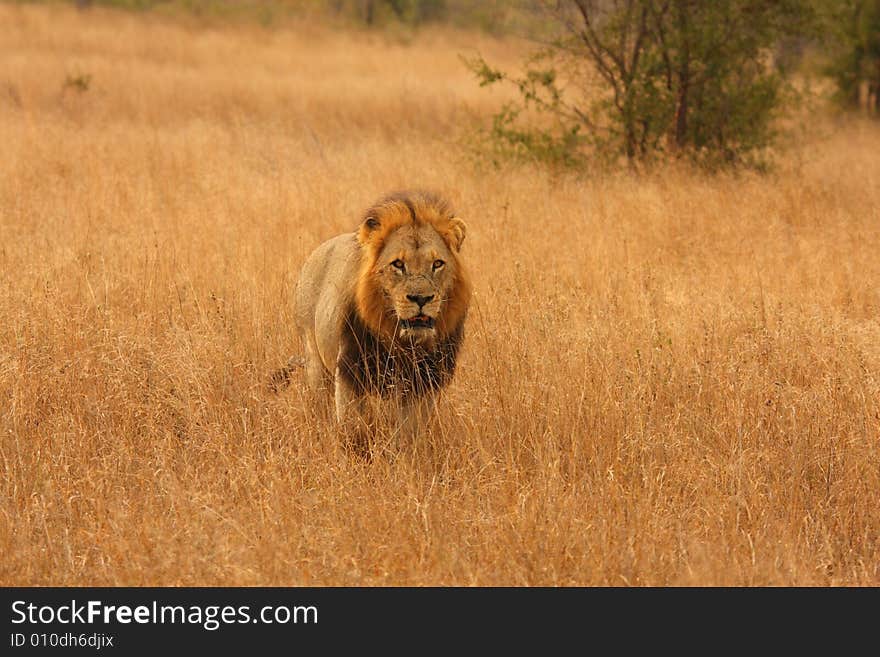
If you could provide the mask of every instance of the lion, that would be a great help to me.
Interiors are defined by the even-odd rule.
[[[453,378],[471,296],[471,286],[460,255],[467,228],[464,221],[456,216],[447,200],[427,191],[402,191],[383,197],[365,212],[356,232],[339,235],[321,244],[305,261],[294,294],[294,320],[303,343],[306,382],[311,391],[334,391],[336,422],[346,431],[363,431],[370,425],[365,416],[365,403],[370,397],[395,400],[401,431],[413,436],[421,432],[435,411],[438,394]]]

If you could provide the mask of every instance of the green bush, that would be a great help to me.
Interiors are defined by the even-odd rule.
[[[491,134],[504,147],[557,163],[577,165],[589,157],[645,161],[667,152],[713,167],[738,164],[761,165],[763,152],[774,142],[774,121],[786,98],[786,81],[770,63],[769,53],[778,40],[804,30],[812,22],[810,4],[797,0],[607,0],[561,0],[543,5],[558,26],[558,36],[527,62],[522,73],[515,75],[495,69],[480,57],[466,62],[483,86],[509,82],[519,90],[520,103],[508,106],[494,118]]]
[[[819,5],[824,12],[828,48],[831,54],[827,72],[836,84],[836,98],[845,106],[854,108],[865,102],[869,111],[876,114],[878,110],[878,97],[880,93],[880,0],[826,0]]]

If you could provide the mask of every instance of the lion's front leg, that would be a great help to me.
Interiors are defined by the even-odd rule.
[[[365,413],[365,400],[363,394],[357,391],[341,374],[338,366],[335,372],[335,402],[337,422],[346,444],[364,455],[369,454],[370,438],[370,426]]]
[[[400,429],[399,434],[403,439],[413,443],[423,436],[429,431],[436,414],[438,398],[437,393],[432,391],[413,398],[402,400],[400,407]]]
[[[306,383],[309,390],[314,393],[322,393],[326,394],[329,388],[329,374],[322,361],[315,336],[313,332],[303,333],[303,340],[305,355],[305,363]]]
[[[362,418],[363,397],[341,376],[340,369],[337,367],[335,374],[335,403],[337,419],[340,425],[344,426]]]

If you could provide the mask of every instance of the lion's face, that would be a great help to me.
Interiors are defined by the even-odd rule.
[[[389,196],[368,211],[357,237],[365,252],[356,290],[357,307],[362,319],[377,334],[386,339],[400,339],[429,346],[436,338],[447,336],[460,328],[470,301],[470,287],[458,256],[466,231],[464,222],[455,216],[447,204],[437,197],[420,193]]]
[[[397,323],[397,333],[400,337],[417,342],[432,341],[435,335],[437,321],[443,312],[445,303],[449,298],[455,278],[457,262],[445,242],[431,225],[408,225],[399,227],[386,239],[385,244],[378,256],[374,269],[376,280],[381,287],[386,306],[385,311]]]

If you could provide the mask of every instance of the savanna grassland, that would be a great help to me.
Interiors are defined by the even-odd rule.
[[[769,173],[706,175],[673,165],[647,173],[553,174],[535,165],[491,167],[469,155],[468,134],[502,102],[497,94],[479,88],[458,57],[478,50],[497,63],[517,62],[521,44],[437,27],[406,38],[313,26],[202,25],[139,14],[0,4],[0,579],[3,585],[665,585],[880,585],[880,125],[815,117]],[[354,228],[362,209],[388,190],[422,185],[447,192],[470,227],[463,251],[476,288],[458,375],[442,401],[442,423],[424,442],[364,463],[341,448],[326,408],[306,394],[298,378],[280,394],[268,389],[269,374],[301,350],[291,327],[291,294],[303,258],[323,239]]]

